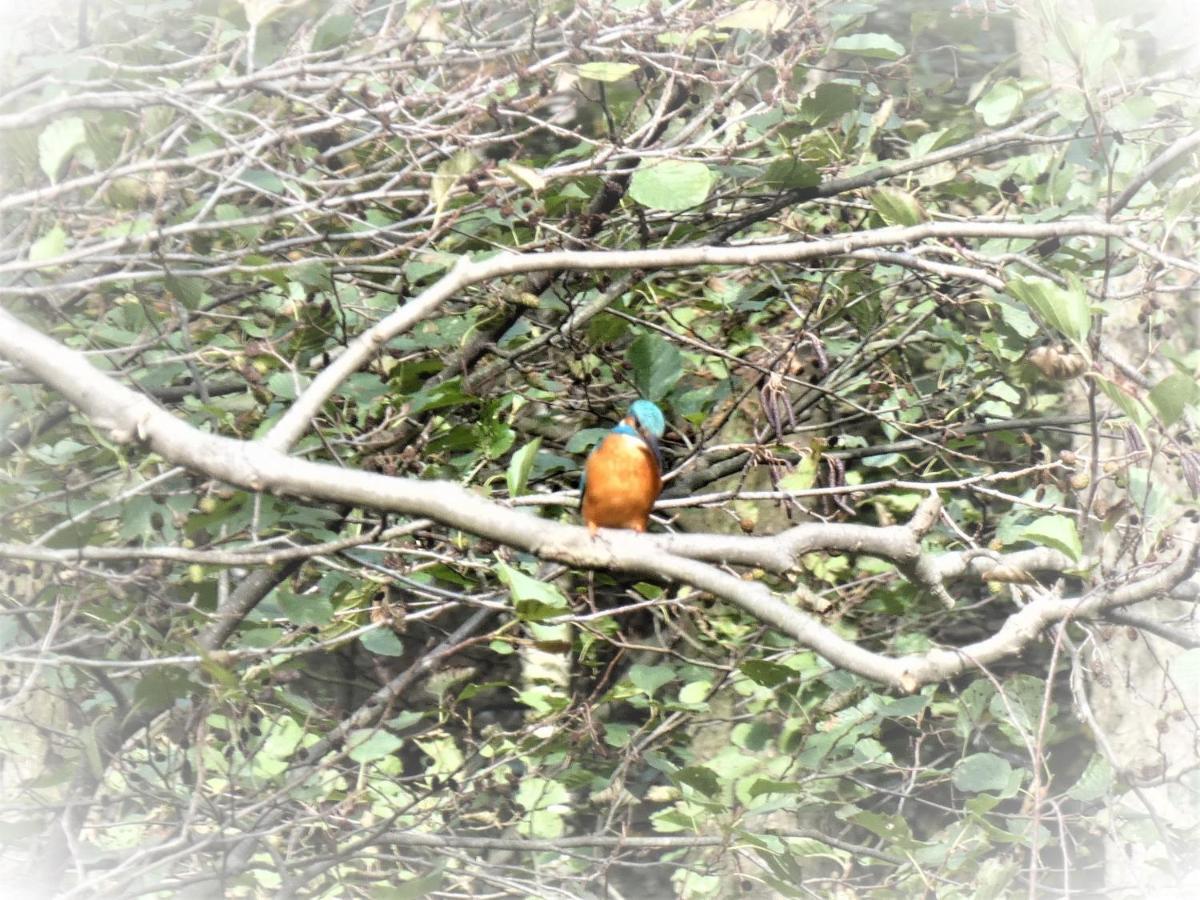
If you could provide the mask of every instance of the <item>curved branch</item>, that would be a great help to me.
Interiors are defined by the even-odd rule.
[[[1129,227],[1096,219],[1083,219],[1049,223],[930,223],[913,226],[892,226],[823,240],[724,247],[707,246],[631,251],[559,251],[543,253],[507,253],[476,262],[462,256],[451,270],[422,293],[362,333],[314,379],[264,438],[263,445],[280,451],[291,447],[303,434],[320,409],[346,379],[373,357],[387,342],[436,312],[441,306],[467,286],[510,275],[549,270],[593,271],[619,269],[647,269],[704,265],[762,265],[770,263],[798,262],[852,254],[864,248],[908,244],[935,238],[990,238],[1037,239],[1083,235],[1129,239]]]
[[[120,442],[138,441],[171,462],[249,490],[307,497],[418,516],[552,560],[587,568],[603,568],[678,581],[735,604],[765,623],[772,625],[840,667],[907,692],[1013,653],[1035,638],[1046,625],[1167,592],[1196,569],[1197,545],[1194,538],[1176,558],[1142,580],[1073,600],[1045,597],[1014,614],[996,635],[960,650],[941,650],[897,659],[869,651],[839,636],[813,616],[785,602],[760,583],[748,581],[708,563],[664,550],[673,538],[651,540],[633,532],[607,531],[594,540],[583,527],[552,522],[491,502],[454,483],[399,478],[298,459],[258,442],[248,442],[207,434],[174,417],[147,398],[98,371],[83,358],[0,309],[0,354],[40,377]],[[918,511],[910,528],[875,528],[851,525],[830,532],[825,547],[858,548],[869,546],[897,554],[892,557],[917,583],[936,588],[938,573],[920,551],[918,540],[938,501],[931,496]],[[716,539],[693,535],[699,545]],[[736,554],[742,542],[729,542]]]

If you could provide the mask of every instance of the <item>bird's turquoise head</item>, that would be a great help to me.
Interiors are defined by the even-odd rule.
[[[644,399],[638,399],[630,406],[627,418],[632,419],[638,430],[655,438],[661,438],[665,430],[665,419],[663,413],[654,402]]]

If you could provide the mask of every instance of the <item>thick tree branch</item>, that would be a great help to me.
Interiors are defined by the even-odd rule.
[[[1015,614],[996,635],[969,647],[895,659],[865,649],[840,637],[812,616],[780,599],[762,584],[745,580],[707,563],[665,551],[659,542],[634,533],[607,531],[593,540],[585,528],[546,521],[486,500],[454,483],[397,478],[293,458],[262,443],[240,441],[201,432],[92,367],[85,359],[0,310],[0,354],[36,374],[122,443],[138,441],[171,462],[249,490],[306,497],[419,516],[553,560],[589,568],[604,568],[679,581],[734,604],[797,640],[838,666],[907,692],[1017,651],[1053,621],[1085,615],[1167,591],[1193,573],[1197,551],[1195,541],[1151,575],[1109,591],[1099,590],[1081,599],[1036,601]],[[893,560],[917,582],[937,591],[938,570],[921,555],[917,539],[929,520],[929,502],[918,512],[913,530],[850,525],[829,531],[824,549],[860,549],[866,547]],[[712,536],[690,536],[728,562],[750,539],[730,543],[732,550],[720,552]],[[797,540],[791,545],[818,549],[816,545]],[[767,538],[786,548],[789,540]],[[776,564],[788,564],[781,554]]]

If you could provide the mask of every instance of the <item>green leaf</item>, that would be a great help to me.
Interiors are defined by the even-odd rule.
[[[952,782],[958,789],[969,792],[1000,791],[1007,787],[1012,773],[1012,767],[1006,759],[990,753],[977,753],[960,760],[953,769]]]
[[[526,621],[534,622],[565,613],[569,610],[569,604],[558,588],[527,575],[519,570],[504,563],[498,563],[496,570],[498,578],[509,587],[516,611],[519,617]]]
[[[384,656],[402,656],[405,651],[404,645],[393,631],[385,628],[379,628],[363,635],[360,639],[362,646],[371,653]]]
[[[879,33],[862,33],[838,38],[833,42],[833,49],[865,57],[888,60],[895,60],[905,55],[906,51],[904,46],[888,35]]]
[[[566,787],[560,782],[540,777],[528,777],[522,779],[516,793],[516,801],[524,810],[533,811],[548,808],[552,806],[568,804],[570,800],[570,794]]]
[[[798,674],[788,667],[773,662],[762,660],[747,660],[740,665],[740,671],[757,684],[764,687],[773,688],[783,684]]]
[[[751,786],[748,793],[751,799],[766,794],[799,794],[808,793],[812,790],[809,784],[798,782],[787,782],[758,778]]]
[[[917,200],[909,193],[893,187],[880,187],[871,192],[870,201],[873,206],[888,225],[901,225],[908,226],[915,225],[927,220],[927,214]]]
[[[203,279],[192,277],[181,277],[169,273],[165,278],[165,284],[168,289],[175,297],[180,302],[189,309],[196,309],[203,300],[205,283]]]
[[[1021,395],[1016,389],[1006,382],[1001,381],[989,385],[985,390],[986,393],[1014,406],[1020,403]]]
[[[1075,784],[1067,791],[1067,795],[1073,799],[1082,802],[1089,802],[1099,799],[1109,793],[1113,783],[1113,773],[1110,765],[1107,760],[1102,754],[1097,753],[1092,755],[1087,766]]]
[[[1194,379],[1180,372],[1176,372],[1161,380],[1149,393],[1149,400],[1158,411],[1166,425],[1172,425],[1181,418],[1186,407],[1200,401],[1200,387]]]
[[[1068,291],[1042,276],[1018,277],[1011,278],[1005,287],[1009,294],[1032,308],[1049,324],[1066,337],[1081,345],[1085,343],[1090,327],[1090,312],[1087,297],[1080,285],[1074,283]]]
[[[683,371],[682,355],[674,345],[656,334],[647,332],[640,335],[630,347],[627,358],[634,370],[634,382],[642,397],[656,402],[665,397],[681,376]]]
[[[712,691],[712,682],[700,680],[688,683],[679,691],[678,698],[679,702],[685,704],[692,705],[704,703],[708,698]]]
[[[546,180],[536,170],[504,159],[499,165],[500,169],[522,185],[535,192],[539,192],[546,187]]]
[[[469,150],[460,150],[452,156],[439,164],[431,180],[431,197],[435,206],[435,216],[439,218],[451,191],[462,175],[469,173],[477,164],[474,156]]]
[[[461,379],[457,377],[429,388],[423,387],[414,394],[409,401],[411,414],[415,415],[425,411],[457,405],[464,402],[468,399],[462,390]]]
[[[42,170],[52,182],[56,182],[61,168],[70,156],[78,149],[86,145],[86,137],[85,124],[81,118],[73,117],[54,121],[46,126],[40,134],[38,140],[39,163]]]
[[[1143,428],[1149,423],[1148,411],[1132,396],[1121,387],[1101,376],[1095,379],[1103,393],[1136,425]]]
[[[763,32],[772,31],[786,23],[786,11],[777,0],[748,0],[729,13],[719,18],[715,24],[718,28],[751,30]]]
[[[676,672],[672,667],[665,665],[658,665],[652,666],[641,664],[637,664],[631,667],[628,677],[633,685],[651,697],[658,689],[676,678]]]
[[[192,686],[188,672],[180,668],[168,666],[149,671],[137,681],[134,691],[134,698],[137,704],[152,707],[165,707],[191,694]]]
[[[994,127],[999,126],[1010,120],[1019,109],[1024,99],[1023,91],[1012,81],[1006,80],[994,85],[975,105],[975,109],[987,126]]]
[[[404,744],[403,740],[389,732],[378,728],[353,730],[347,738],[348,755],[351,760],[360,764],[372,762],[392,755]]]
[[[859,103],[860,90],[858,86],[840,82],[826,82],[817,86],[814,91],[803,98],[800,109],[801,117],[814,126],[824,125],[857,108]]]
[[[440,864],[437,870],[429,874],[404,881],[397,885],[387,885],[373,884],[370,890],[370,897],[374,900],[419,900],[440,889],[444,881]]]
[[[779,481],[780,488],[790,491],[804,491],[813,487],[819,474],[819,468],[818,454],[811,449],[806,448],[801,451],[799,460],[791,472]]]
[[[506,474],[507,485],[510,497],[517,497],[524,493],[530,472],[533,466],[536,455],[541,444],[541,437],[536,437],[512,455]]]
[[[1002,686],[1002,690],[993,694],[988,703],[989,714],[1012,741],[1020,746],[1023,742],[1022,733],[1028,734],[1036,725],[1042,714],[1045,697],[1045,680],[1023,673],[1017,673],[1007,679]],[[1050,707],[1046,717],[1052,721],[1056,704],[1051,701]]]
[[[655,161],[643,161],[634,172],[629,187],[629,196],[640,204],[649,208],[667,211],[676,211],[688,209],[701,203],[707,198],[713,181],[712,173],[704,163],[690,160],[659,160]]]
[[[689,766],[672,773],[670,778],[678,784],[690,787],[709,798],[715,797],[720,792],[720,782],[715,772],[705,766]]]
[[[28,255],[29,261],[34,262],[51,259],[61,255],[65,252],[67,233],[62,227],[56,224],[38,239],[34,241],[30,247]]]
[[[773,186],[787,189],[803,187],[814,187],[820,183],[820,174],[818,170],[799,159],[792,157],[787,157],[772,161],[763,177],[765,182]]]
[[[636,72],[641,67],[634,63],[608,62],[590,62],[576,66],[576,72],[579,77],[591,80],[605,82],[616,82]]]
[[[886,702],[879,710],[879,716],[890,718],[916,717],[926,709],[930,702],[930,697],[920,694],[911,696],[893,699]]]
[[[283,715],[272,723],[258,752],[277,759],[284,759],[290,756],[299,745],[305,734],[304,728],[290,716]]]
[[[301,627],[311,625],[324,625],[332,620],[334,613],[333,607],[328,597],[322,594],[298,595],[293,591],[281,589],[276,592],[279,604],[284,613],[293,624]]]
[[[1045,515],[1026,526],[1020,533],[1020,538],[1061,551],[1069,556],[1073,561],[1078,562],[1083,554],[1083,548],[1073,519],[1063,515]]]
[[[313,51],[318,52],[332,49],[344,44],[351,35],[358,20],[358,16],[348,13],[335,14],[322,17],[311,42]]]

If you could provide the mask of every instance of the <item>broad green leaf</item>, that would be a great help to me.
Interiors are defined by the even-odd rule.
[[[311,625],[324,625],[332,620],[334,613],[332,605],[328,597],[321,594],[297,594],[291,590],[285,590],[281,588],[275,594],[284,613],[293,624],[301,627]]]
[[[910,850],[920,845],[914,839],[909,824],[902,816],[881,814],[874,811],[858,810],[852,812],[838,813],[839,817],[867,829],[876,835],[887,840],[896,848]]]
[[[791,472],[779,481],[780,488],[790,491],[803,491],[812,488],[819,474],[818,454],[810,448],[805,448],[800,454],[800,458]]]
[[[84,121],[77,116],[53,121],[43,129],[38,138],[39,163],[42,170],[52,182],[56,182],[61,169],[69,157],[78,149],[86,145],[87,140]]]
[[[1035,728],[1041,716],[1045,699],[1045,680],[1025,673],[1017,673],[1004,681],[1001,690],[991,696],[988,707],[989,713],[1003,731],[1019,746],[1023,746],[1022,732],[1027,734]],[[1047,715],[1052,719],[1057,705],[1052,701]]]
[[[536,437],[512,455],[506,474],[507,485],[510,497],[517,497],[524,493],[530,472],[541,444],[541,437]]]
[[[633,725],[622,723],[604,723],[604,742],[612,747],[619,748],[627,746],[637,731]]]
[[[1010,897],[1014,880],[1020,869],[1020,863],[1011,857],[993,856],[982,861],[973,881],[971,895],[973,900],[995,900],[1002,897]]]
[[[565,831],[565,821],[562,813],[555,810],[536,810],[531,812],[518,824],[518,832],[524,836],[544,840],[551,840],[561,837]],[[568,811],[564,805],[563,812]]]
[[[715,772],[704,766],[688,766],[670,774],[671,779],[678,784],[685,785],[692,788],[707,797],[711,798],[717,796],[720,791],[720,782]]]
[[[426,770],[426,774],[453,775],[462,767],[464,760],[463,753],[457,742],[452,737],[444,736],[421,740],[414,737],[414,741],[431,760],[431,764]]]
[[[1149,394],[1149,400],[1158,411],[1165,424],[1172,425],[1181,418],[1186,408],[1200,401],[1200,386],[1192,377],[1176,371],[1156,384]]]
[[[462,390],[461,379],[457,377],[429,388],[423,387],[414,394],[409,401],[410,413],[414,415],[425,411],[458,405],[468,399]]]
[[[870,202],[888,225],[899,225],[910,226],[926,221],[928,217],[920,203],[908,192],[896,188],[884,186],[871,191]]]
[[[649,208],[667,211],[677,211],[691,208],[701,203],[708,197],[713,181],[712,173],[704,163],[690,160],[659,160],[655,161],[643,161],[634,172],[629,186],[629,196],[640,204]]]
[[[712,690],[712,683],[708,681],[694,681],[687,684],[679,691],[678,698],[679,702],[685,704],[699,704],[705,702],[709,696]]]
[[[878,711],[881,716],[889,718],[914,717],[923,712],[930,704],[930,697],[922,694],[893,699],[886,702]]]
[[[633,685],[651,697],[658,689],[676,678],[676,672],[672,667],[665,665],[651,665],[637,664],[631,667],[628,677]]]
[[[527,575],[519,570],[504,563],[498,563],[496,569],[497,577],[509,588],[518,616],[527,621],[536,622],[568,611],[569,605],[566,599],[557,587]]]
[[[253,26],[257,26],[275,14],[286,10],[297,5],[297,0],[239,0],[244,10],[248,23]]]
[[[57,257],[65,253],[67,234],[63,228],[56,224],[38,239],[31,244],[28,255],[29,261],[36,262]]]
[[[783,188],[814,187],[820,183],[820,173],[812,166],[794,157],[787,157],[773,161],[769,166],[763,178],[766,183]]]
[[[842,37],[835,40],[833,44],[833,49],[864,57],[888,60],[900,59],[906,52],[904,46],[888,35],[880,33],[861,33]]]
[[[1113,783],[1113,774],[1110,764],[1102,754],[1094,753],[1091,758],[1086,768],[1074,785],[1067,791],[1067,795],[1073,799],[1082,802],[1090,802],[1101,798],[1109,792]]]
[[[952,782],[958,789],[974,793],[988,791],[1001,791],[1007,787],[1012,773],[1012,766],[1006,759],[991,753],[976,753],[959,761],[954,768],[952,775]]]
[[[404,646],[395,633],[388,628],[379,628],[362,635],[360,642],[365,649],[374,654],[385,656],[402,656],[405,652]]]
[[[266,735],[259,752],[280,759],[286,758],[291,755],[299,745],[305,734],[303,726],[288,715],[283,715],[270,724],[270,731]]]
[[[812,790],[808,784],[795,782],[786,782],[759,778],[749,787],[749,796],[752,798],[766,794],[776,793],[781,794],[798,794],[807,793]]]
[[[1001,381],[991,384],[985,389],[985,393],[994,396],[1007,403],[1014,405],[1019,404],[1021,397],[1020,393],[1013,387],[1006,382]]]
[[[826,124],[857,108],[859,103],[860,89],[855,85],[835,81],[820,84],[812,92],[802,99],[800,111],[801,117],[813,125],[818,126]]]
[[[634,382],[642,397],[657,402],[666,396],[683,374],[683,362],[681,352],[671,343],[654,333],[647,332],[640,335],[629,348],[627,358],[634,370]]]
[[[590,62],[576,66],[576,72],[581,78],[604,82],[615,82],[630,75],[638,70],[640,66],[634,63],[608,62]]]
[[[378,728],[353,730],[347,738],[346,744],[349,758],[359,764],[369,763],[392,755],[404,744],[403,740],[390,732]]]
[[[996,127],[1010,120],[1019,109],[1024,99],[1022,90],[1013,82],[1006,80],[994,85],[975,105],[975,109],[988,127]]]
[[[1158,104],[1150,96],[1142,95],[1136,95],[1127,99],[1104,113],[1106,119],[1112,127],[1122,132],[1143,126],[1150,122],[1158,112]]]
[[[1022,539],[1058,550],[1070,556],[1077,563],[1083,555],[1083,548],[1073,519],[1064,515],[1055,514],[1043,516],[1026,526],[1019,534]]]
[[[477,163],[474,156],[469,150],[460,150],[452,156],[439,164],[431,180],[431,197],[435,206],[435,215],[439,217],[452,189],[461,177],[471,171]]]
[[[536,193],[544,189],[547,181],[534,169],[506,160],[499,164],[500,169],[518,182]]]
[[[165,707],[177,700],[189,696],[192,691],[190,676],[186,670],[171,666],[149,670],[139,678],[134,688],[134,698],[137,704],[152,707]]]
[[[1027,339],[1035,337],[1041,329],[1024,308],[1008,302],[999,302],[998,305],[1004,324],[1013,330],[1019,336]]]
[[[248,649],[267,649],[278,645],[286,637],[283,628],[273,627],[258,627],[248,629],[242,633],[241,642],[241,648]]]
[[[395,885],[373,884],[370,889],[371,900],[420,900],[439,890],[444,879],[441,870],[442,864],[439,864],[438,870],[429,874],[401,882]]]
[[[179,302],[189,309],[196,309],[203,299],[204,294],[205,280],[193,277],[185,277],[168,274],[165,279],[166,286]]]
[[[559,782],[540,777],[528,777],[522,779],[516,793],[516,801],[524,810],[531,811],[548,808],[552,806],[568,804],[570,800],[570,794],[566,787]]]
[[[785,666],[773,662],[762,660],[747,660],[740,665],[740,671],[757,684],[769,688],[774,688],[796,676],[796,672]]]
[[[715,24],[720,28],[732,29],[736,28],[764,32],[774,31],[786,24],[787,10],[783,4],[774,0],[748,0],[729,13],[719,18]]]
[[[1071,289],[1064,289],[1048,279],[1040,276],[1017,276],[1008,281],[1006,288],[1009,294],[1034,309],[1042,319],[1066,337],[1080,345],[1085,343],[1090,327],[1090,311],[1086,295],[1080,286],[1074,284]]]
[[[1095,380],[1103,392],[1135,425],[1143,428],[1149,423],[1149,415],[1147,410],[1133,397],[1127,393],[1120,386],[1109,381],[1101,376]]]

